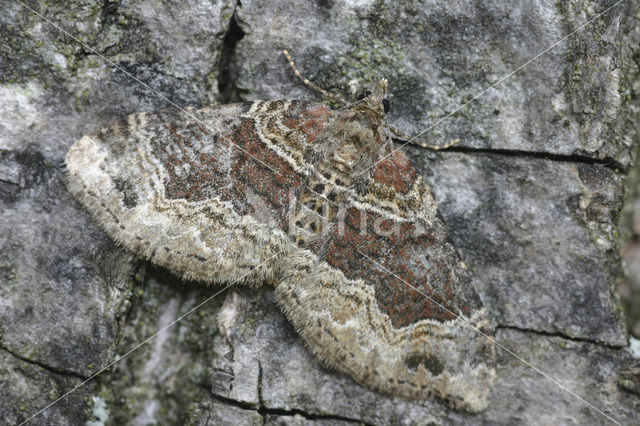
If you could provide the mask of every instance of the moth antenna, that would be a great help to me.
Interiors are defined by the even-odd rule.
[[[285,49],[283,52],[286,57],[288,61],[290,66],[297,77],[301,79],[303,83],[313,90],[318,92],[324,96],[334,101],[347,105],[349,104],[349,102],[337,95],[335,95],[318,86],[309,80],[303,77],[300,72],[297,68],[289,52]]]
[[[435,151],[445,149],[455,145],[459,143],[461,139],[457,138],[448,143],[444,145],[431,145],[421,141],[414,140],[414,138],[399,130],[393,127],[389,126],[389,128],[394,135],[395,136],[401,139],[405,139],[406,143],[422,147],[423,148],[427,148]]]

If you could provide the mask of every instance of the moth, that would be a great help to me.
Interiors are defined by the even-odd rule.
[[[450,242],[432,193],[402,151],[393,149],[392,134],[385,120],[387,80],[381,79],[369,96],[335,110],[322,103],[294,100],[257,101],[201,108],[173,109],[133,114],[77,141],[67,154],[68,189],[115,241],[140,257],[167,268],[185,278],[206,283],[235,283],[256,286],[266,283],[273,286],[277,303],[319,363],[352,377],[357,383],[375,391],[415,400],[435,398],[458,410],[478,412],[487,406],[494,376],[492,342],[477,332],[488,327],[482,303],[454,246]]]

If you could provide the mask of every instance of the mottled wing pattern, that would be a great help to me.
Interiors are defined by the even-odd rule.
[[[300,153],[317,137],[329,112],[325,105],[293,101],[256,102],[180,111],[171,109],[152,113],[135,114],[96,133],[85,136],[72,147],[67,156],[69,189],[88,209],[111,237],[131,251],[190,279],[212,282],[253,282],[272,281],[278,273],[279,262],[293,247],[286,233],[290,197],[305,180],[309,165]]]
[[[320,104],[297,101],[254,102],[216,107],[135,114],[79,141],[68,152],[69,189],[116,241],[140,256],[190,278],[208,282],[271,283],[276,287],[276,300],[312,352],[326,365],[337,369],[372,389],[416,399],[436,396],[457,408],[474,412],[486,407],[493,376],[493,346],[466,324],[479,328],[486,325],[481,303],[453,246],[449,242],[432,196],[403,153],[391,151],[391,141],[383,124],[386,80],[381,80],[372,95],[352,106],[335,112]]]
[[[486,407],[493,377],[493,343],[468,326],[466,321],[479,329],[487,326],[481,302],[455,249],[450,243],[428,188],[415,172],[404,154],[396,151],[392,156],[377,164],[365,184],[357,185],[362,189],[352,194],[346,206],[342,225],[333,226],[321,255],[324,261],[318,262],[306,252],[294,258],[287,278],[276,290],[277,300],[313,352],[327,365],[347,373],[370,388],[418,399],[434,396],[447,401],[456,408],[476,412]]]

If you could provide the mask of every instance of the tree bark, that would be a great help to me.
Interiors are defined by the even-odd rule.
[[[0,419],[19,424],[121,356],[120,361],[32,419],[37,424],[146,424],[155,420],[162,424],[507,424],[573,423],[582,424],[631,423],[639,417],[639,354],[631,352],[616,289],[623,276],[618,219],[638,137],[640,28],[637,0],[611,1],[421,2],[293,2],[242,0],[179,1],[71,1],[59,6],[48,2],[5,0],[0,18],[0,126],[0,359]],[[333,93],[353,98],[383,76],[389,78],[390,124],[411,135],[427,130],[419,139],[438,146],[460,138],[453,148],[436,152],[411,145],[404,147],[432,189],[442,216],[482,298],[496,335],[497,376],[488,409],[476,415],[455,412],[436,401],[413,402],[378,394],[318,365],[274,303],[272,290],[227,289],[128,356],[128,351],[221,289],[178,280],[169,272],[145,264],[115,245],[68,194],[64,180],[64,155],[82,135],[134,112],[260,99],[320,99],[294,76],[280,51],[289,49],[304,76]]]

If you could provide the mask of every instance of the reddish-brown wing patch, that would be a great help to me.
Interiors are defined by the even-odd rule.
[[[390,155],[384,158],[375,165],[372,170],[372,179],[377,182],[392,188],[398,193],[402,194],[410,191],[417,177],[417,173],[410,163],[408,158],[402,151],[396,150]]]
[[[381,310],[389,315],[394,327],[400,328],[424,319],[431,319],[441,321],[450,320],[461,314],[468,316],[472,310],[479,308],[481,303],[471,285],[467,274],[458,261],[458,256],[453,246],[443,239],[443,234],[438,229],[425,233],[417,233],[414,223],[398,223],[389,219],[385,220],[374,212],[348,208],[343,233],[336,229],[328,247],[326,262],[339,269],[350,279],[363,279],[366,283],[375,287],[376,299]]]
[[[326,127],[329,121],[329,117],[336,113],[324,105],[303,101],[293,100],[288,109],[283,112],[281,120],[284,125],[288,128],[291,133],[295,133],[296,138],[303,135],[306,142],[311,144],[315,142],[320,134]]]
[[[260,137],[256,128],[256,119],[241,117],[236,122],[219,133],[209,130],[199,123],[182,124],[178,120],[165,126],[152,143],[154,154],[162,163],[167,175],[165,183],[165,197],[172,199],[184,199],[195,202],[216,197],[232,203],[237,213],[256,217],[268,217],[274,219],[282,230],[287,227],[290,189],[295,189],[303,182],[304,176],[294,170],[292,165],[267,146]],[[269,211],[255,211],[265,208]]]

